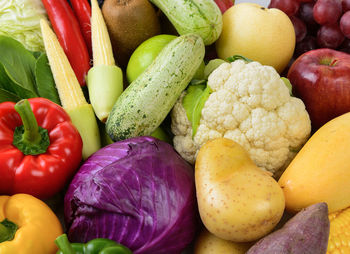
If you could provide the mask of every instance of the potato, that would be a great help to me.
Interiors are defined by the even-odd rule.
[[[246,252],[252,244],[250,243],[237,243],[221,239],[212,234],[208,231],[205,229],[203,229],[196,241],[195,246],[194,254],[228,254],[226,253],[235,254],[245,254]]]
[[[328,216],[328,208],[326,203],[317,203],[306,208],[298,213],[293,217],[280,229],[263,238],[250,248],[247,254],[280,254],[285,253],[308,254],[312,253],[323,254],[327,253],[328,238],[329,236],[330,224]]]
[[[210,141],[203,145],[199,151],[195,164],[195,180],[198,204],[200,216],[206,228],[212,233],[218,237],[227,240],[237,242],[247,242],[256,240],[268,234],[276,225],[282,217],[285,206],[285,201],[282,189],[270,174],[256,166],[242,146],[232,140],[224,138],[218,138]]]

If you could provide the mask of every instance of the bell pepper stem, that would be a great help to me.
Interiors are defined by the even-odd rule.
[[[7,241],[11,241],[14,237],[17,230],[17,225],[14,223],[6,219],[4,219],[4,220],[0,222],[0,243]]]
[[[7,238],[6,236],[8,235],[8,231],[9,231],[7,227],[2,224],[0,224],[0,243],[4,241],[5,241],[6,237]]]
[[[23,139],[28,142],[33,143],[40,143],[41,137],[39,130],[38,124],[36,120],[35,116],[27,99],[23,99],[16,103],[14,107],[15,107],[15,109],[21,117],[24,128],[24,130]]]
[[[62,234],[56,238],[55,243],[61,251],[64,254],[76,254],[76,253],[72,247],[68,239],[66,234]]]
[[[36,155],[41,154],[46,152],[50,144],[49,136],[47,130],[39,126],[38,125],[36,118],[27,99],[23,99],[15,104],[14,108],[20,116],[22,120],[23,126],[17,126],[14,132],[13,143],[23,154],[28,155]]]

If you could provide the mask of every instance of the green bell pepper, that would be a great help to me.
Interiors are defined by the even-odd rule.
[[[90,241],[86,243],[70,243],[68,239],[66,234],[63,234],[56,238],[55,242],[59,249],[56,254],[132,254],[131,250],[124,246],[112,240],[104,238],[97,238]]]

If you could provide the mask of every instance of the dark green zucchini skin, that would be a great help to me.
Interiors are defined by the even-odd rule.
[[[113,141],[117,141],[127,139],[132,137],[149,135],[160,125],[172,108],[178,98],[191,80],[203,60],[205,52],[204,42],[200,36],[195,34],[187,34],[178,37],[172,41],[163,49],[152,63],[136,80],[132,82],[118,98],[110,113],[106,123],[106,131]]]
[[[223,22],[222,19],[222,13],[214,0],[149,0],[154,4],[164,13],[180,35],[191,33],[195,33],[201,36],[206,46],[215,42],[219,37],[222,31]]]

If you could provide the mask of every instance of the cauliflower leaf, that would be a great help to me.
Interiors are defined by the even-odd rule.
[[[182,104],[185,109],[187,117],[191,123],[192,129],[192,139],[195,135],[200,121],[201,116],[201,112],[203,107],[211,92],[211,91],[210,87],[206,85],[206,80],[201,80],[203,81],[196,82],[196,81],[189,85],[186,91],[186,94],[183,99]]]

